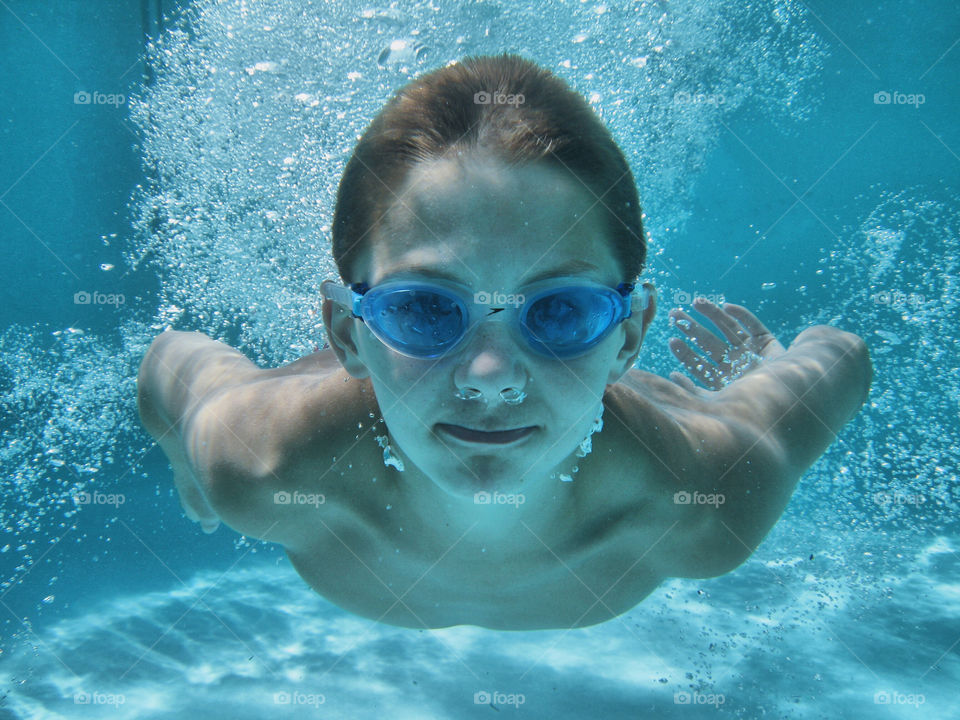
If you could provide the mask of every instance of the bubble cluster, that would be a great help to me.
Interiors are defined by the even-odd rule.
[[[910,531],[903,539],[911,544],[954,524],[960,498],[957,469],[960,465],[960,384],[958,323],[960,298],[960,214],[955,203],[934,199],[918,189],[881,191],[878,204],[861,222],[841,235],[843,247],[822,257],[823,286],[843,289],[806,318],[803,324],[836,324],[866,339],[875,369],[868,403],[854,422],[855,426],[812,471],[807,493],[816,501],[840,500],[843,515],[853,522]]]
[[[750,100],[766,113],[796,120],[816,105],[814,96],[796,104],[823,55],[818,39],[803,21],[800,4],[786,1],[761,4],[674,2],[588,4],[549,1],[534,14],[508,3],[477,2],[437,10],[432,4],[412,2],[352,12],[340,3],[273,0],[253,4],[237,0],[193,5],[182,22],[149,48],[148,61],[157,79],[131,100],[131,118],[141,132],[143,157],[149,179],[134,198],[137,240],[127,257],[132,266],[148,261],[162,278],[161,323],[200,330],[237,345],[263,363],[289,362],[324,342],[318,313],[320,281],[337,273],[330,257],[330,229],[338,180],[358,137],[395,89],[417,75],[469,55],[516,51],[557,72],[588,98],[618,140],[635,171],[654,238],[660,227],[678,227],[689,213],[692,180],[717,136],[721,118]]]
[[[716,3],[686,0],[632,3],[540,2],[535,13],[520,4],[481,1],[443,8],[411,2],[353,12],[333,1],[199,1],[192,5],[182,21],[147,49],[153,78],[130,103],[147,177],[131,200],[136,222],[124,256],[130,268],[148,267],[160,281],[158,308],[148,322],[124,324],[119,345],[78,330],[9,328],[0,334],[4,485],[0,517],[17,542],[0,549],[14,560],[2,588],[18,583],[52,540],[66,532],[77,509],[72,496],[101,480],[106,465],[118,470],[110,484],[120,484],[144,450],[134,402],[136,370],[150,337],[166,327],[207,332],[271,367],[297,358],[322,345],[318,284],[334,274],[329,235],[338,180],[358,137],[395,89],[419,74],[471,54],[516,51],[560,74],[588,98],[616,137],[635,171],[652,238],[651,253],[662,252],[656,239],[684,224],[696,178],[728,115],[747,106],[788,130],[817,107],[817,74],[825,52],[798,2]],[[717,624],[718,643],[696,661],[699,681],[738,642],[780,657],[780,636],[764,639],[794,605],[791,588],[807,583],[806,624],[841,587],[869,592],[877,574],[898,569],[898,558],[863,554],[881,542],[923,543],[948,530],[956,515],[960,386],[957,354],[958,240],[960,217],[953,204],[927,199],[921,191],[888,192],[859,225],[841,233],[842,247],[823,256],[823,286],[839,288],[830,299],[804,312],[799,326],[834,322],[867,338],[876,368],[870,402],[804,480],[788,513],[744,574],[727,579],[728,605],[739,608],[744,577],[766,588],[765,605],[750,605],[754,626]],[[828,564],[802,553],[788,570],[767,567],[785,549],[818,536],[805,529],[817,523],[837,546]],[[668,352],[650,354],[648,368],[664,376],[676,367]],[[37,602],[56,597],[36,572]],[[664,348],[667,328],[654,327],[648,345]],[[653,617],[675,619],[667,602]],[[777,588],[766,570],[791,579]]]
[[[101,484],[99,473],[111,466],[119,468],[118,477],[109,478],[112,486],[129,477],[144,449],[134,440],[141,437],[135,412],[137,362],[145,349],[143,328],[131,323],[124,327],[126,339],[119,353],[100,338],[74,327],[50,332],[13,326],[0,333],[0,461],[3,465],[0,525],[16,538],[16,546],[2,549],[15,557],[12,575],[0,578],[0,592],[7,590],[32,569],[34,561],[71,528],[78,510],[78,495]]]

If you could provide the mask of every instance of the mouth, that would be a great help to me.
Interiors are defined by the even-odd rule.
[[[436,431],[441,431],[445,434],[463,442],[484,444],[505,445],[517,442],[527,437],[537,428],[530,426],[507,430],[495,431],[483,431],[452,424],[438,423],[434,426]]]

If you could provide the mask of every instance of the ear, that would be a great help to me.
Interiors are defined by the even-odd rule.
[[[642,292],[633,294],[631,308],[631,316],[623,321],[622,325],[625,332],[623,344],[609,373],[607,384],[611,385],[615,384],[628,372],[633,368],[640,351],[644,338],[656,313],[657,305],[657,295],[656,288],[650,283],[644,282],[642,286],[647,292],[646,307],[644,303],[644,296]]]
[[[343,306],[331,300],[324,299],[322,307],[322,318],[328,341],[336,356],[341,364],[351,376],[360,379],[368,377],[369,372],[360,357],[357,347],[357,326],[358,320]]]

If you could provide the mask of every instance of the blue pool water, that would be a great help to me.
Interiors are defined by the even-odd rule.
[[[5,253],[0,354],[2,481],[0,559],[0,718],[506,717],[952,718],[960,716],[960,538],[958,525],[960,250],[958,93],[960,14],[953,3],[718,2],[497,2],[361,4],[288,0],[60,4],[56,7],[9,1],[0,4],[0,45],[10,57],[0,86],[5,102],[0,171],[0,233]],[[469,54],[519,52],[557,73],[588,98],[624,150],[637,180],[650,237],[648,271],[659,289],[661,311],[645,342],[640,366],[663,376],[678,368],[665,343],[675,333],[664,313],[700,294],[742,304],[756,313],[786,345],[809,324],[829,323],[865,337],[876,373],[869,401],[802,481],[781,520],[747,563],[719,579],[669,581],[629,613],[601,625],[573,631],[495,632],[471,626],[416,631],[372,623],[332,606],[303,584],[279,547],[248,540],[224,527],[208,537],[183,517],[166,460],[139,426],[134,375],[149,341],[166,327],[202,331],[240,348],[264,367],[290,362],[320,346],[319,283],[335,274],[328,247],[337,180],[359,134],[393,91],[416,75]]]

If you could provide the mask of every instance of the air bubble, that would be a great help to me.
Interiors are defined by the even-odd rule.
[[[401,458],[395,452],[389,442],[389,437],[385,435],[375,437],[378,444],[383,450],[383,459],[384,465],[388,467],[393,466],[400,472],[404,472],[404,464]]]

